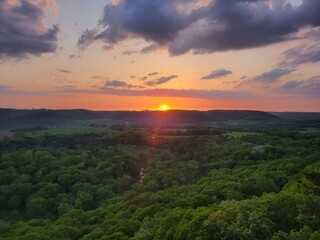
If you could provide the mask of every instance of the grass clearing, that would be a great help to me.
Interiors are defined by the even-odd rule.
[[[244,136],[253,135],[262,135],[262,133],[256,132],[243,132],[233,131],[231,132],[227,132],[226,135],[229,136],[239,138]]]

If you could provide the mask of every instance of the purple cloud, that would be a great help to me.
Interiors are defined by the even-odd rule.
[[[147,86],[151,86],[160,85],[168,82],[178,77],[177,75],[170,75],[172,76],[163,77],[157,78],[159,79],[151,80],[145,83]]]
[[[132,85],[127,83],[123,81],[115,80],[111,81],[107,80],[104,84],[103,88],[101,89],[108,88],[120,88],[124,89],[137,88],[145,88],[142,86],[136,85]]]
[[[283,53],[285,60],[278,65],[280,66],[285,66],[294,67],[307,63],[315,63],[320,61],[320,44],[314,44],[310,46],[305,45],[301,45],[287,50]]]
[[[51,2],[51,6],[55,5],[53,1],[42,2],[41,1],[21,0],[14,1],[4,0],[0,0],[0,58],[10,57],[17,58],[26,57],[30,55],[38,56],[44,53],[51,53],[56,51],[57,47],[57,37],[60,30],[58,25],[53,25],[49,28],[45,27],[44,19],[46,10],[49,6],[49,2]]]
[[[301,81],[290,81],[279,87],[278,91],[282,92],[283,93],[287,93],[301,95],[308,97],[313,97],[320,98],[320,76],[316,76],[307,80]]]
[[[305,27],[314,28],[320,26],[320,0],[303,0],[300,5],[293,5],[284,0],[273,0],[271,5],[269,0],[217,0],[199,7],[197,0],[189,0],[185,1],[179,0],[120,0],[116,3],[106,5],[100,22],[105,29],[95,34],[94,39],[106,42],[110,44],[115,44],[123,40],[135,38],[140,38],[149,42],[151,46],[158,46],[167,48],[171,55],[180,55],[190,51],[198,54],[220,51],[244,49],[269,45],[275,43],[295,39],[298,32]]]
[[[201,79],[205,80],[216,79],[222,77],[224,77],[232,74],[232,71],[227,70],[223,69],[219,69],[212,72],[212,73],[208,75],[201,78]]]
[[[281,77],[289,75],[297,69],[278,68],[276,68],[268,72],[265,72],[257,76],[252,79],[254,81],[262,82],[266,82],[268,83],[277,81]]]
[[[212,99],[227,99],[231,100],[250,99],[256,99],[260,96],[251,93],[240,91],[230,91],[208,90],[186,89],[141,89],[144,87],[137,87],[140,89],[135,89],[126,87],[122,88],[114,87],[105,87],[94,90],[84,89],[79,89],[72,86],[65,86],[51,90],[45,91],[29,91],[17,90],[10,87],[4,86],[0,86],[0,93],[10,95],[27,95],[50,96],[55,96],[58,94],[80,93],[83,94],[106,94],[124,96],[142,96],[159,97],[157,96],[166,97],[195,98]],[[125,85],[121,83],[113,85]]]

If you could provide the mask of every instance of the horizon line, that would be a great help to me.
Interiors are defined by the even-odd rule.
[[[61,111],[62,110],[73,111],[80,110],[84,111],[101,112],[159,112],[180,111],[194,111],[199,112],[220,111],[249,111],[253,112],[258,111],[258,112],[277,113],[320,113],[320,111],[268,111],[256,109],[209,109],[205,110],[195,109],[179,109],[171,108],[164,111],[165,110],[155,109],[151,109],[131,110],[127,109],[121,110],[110,110],[106,109],[102,110],[98,110],[82,108],[12,108],[0,107],[0,110],[19,110],[23,111],[23,110],[27,111],[38,110]]]

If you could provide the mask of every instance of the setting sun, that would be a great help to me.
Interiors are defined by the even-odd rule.
[[[165,104],[161,105],[158,109],[161,111],[165,111],[169,110],[169,106]]]

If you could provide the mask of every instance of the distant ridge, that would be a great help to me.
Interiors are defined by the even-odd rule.
[[[76,123],[80,121],[107,120],[112,120],[136,124],[154,124],[160,121],[160,122],[169,124],[172,123],[186,123],[186,124],[215,122],[228,121],[256,121],[260,122],[280,120],[279,117],[269,113],[261,111],[237,110],[214,110],[206,111],[180,110],[158,111],[95,111],[79,109],[69,110],[60,110],[38,109],[27,110],[9,109],[0,109],[0,125],[2,129],[26,127],[45,126],[57,126]]]
[[[319,121],[320,119],[320,112],[271,112],[271,114],[272,114],[286,120],[293,121]]]

